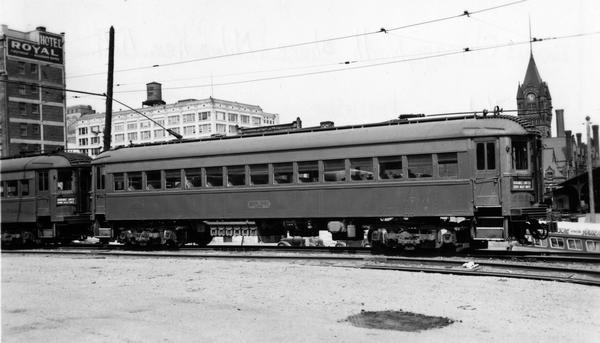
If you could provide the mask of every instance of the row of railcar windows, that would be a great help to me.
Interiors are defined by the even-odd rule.
[[[33,195],[30,191],[30,179],[23,179],[21,180],[12,180],[0,182],[0,197],[12,197]],[[73,188],[73,171],[69,169],[62,169],[57,170],[56,179],[56,191],[71,191]],[[49,191],[49,170],[41,170],[37,171],[38,191],[43,192]]]
[[[377,180],[390,180],[432,178],[456,178],[458,174],[458,162],[457,153],[442,153],[402,156],[391,156],[372,158],[359,158],[258,164],[164,170],[156,170],[121,173],[112,173],[112,179],[113,191],[133,191],[163,189],[188,189],[204,187],[225,187],[288,184],[303,184],[321,182],[363,182]],[[104,189],[104,184],[102,178],[96,178],[96,189]],[[98,167],[97,174],[102,173],[102,167]],[[434,175],[434,166],[438,167]]]

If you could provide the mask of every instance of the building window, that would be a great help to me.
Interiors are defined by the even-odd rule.
[[[18,62],[17,69],[18,74],[23,75],[25,74],[25,63],[23,62]]]
[[[124,124],[122,123],[115,123],[114,126],[114,131],[117,132],[123,132],[124,130]]]
[[[155,129],[154,131],[154,135],[155,139],[160,138],[164,138],[165,136],[165,130],[163,129]]]
[[[31,113],[33,114],[37,114],[41,113],[39,111],[39,104],[30,104],[31,108]]]
[[[136,141],[138,136],[137,133],[138,132],[132,132],[127,134],[127,140],[130,141]]]
[[[191,135],[195,135],[195,126],[185,126],[184,129],[184,135],[188,136]]]
[[[164,126],[164,119],[160,118],[161,119],[155,119],[154,127],[159,127]]]
[[[93,126],[92,126],[90,130],[91,132],[92,133],[96,134],[100,133],[100,127],[97,125]]]
[[[151,138],[151,131],[147,130],[148,131],[143,131],[140,133],[141,139],[142,140],[150,140]]]
[[[229,122],[233,122],[237,123],[238,119],[238,115],[234,113],[228,113],[228,120]]]
[[[203,121],[208,120],[210,120],[211,117],[210,112],[206,111],[207,112],[203,112],[199,113],[199,120]]]
[[[249,124],[250,120],[250,117],[247,115],[242,115],[240,116],[241,122],[241,124]]]
[[[114,140],[116,143],[120,142],[124,142],[124,138],[125,138],[124,134],[117,134],[114,136]]]
[[[86,138],[80,138],[79,140],[79,144],[80,146],[84,146],[88,145],[88,139]]]
[[[87,127],[83,127],[78,129],[78,134],[81,135],[85,135],[89,132],[88,131]]]
[[[187,114],[183,114],[183,123],[190,123],[195,121],[195,114],[193,113],[189,113]]]
[[[19,95],[23,95],[23,96],[27,95],[27,91],[25,86],[23,85],[19,85],[18,87],[18,91]]]
[[[217,111],[216,114],[216,120],[223,121],[225,121],[226,120],[226,116],[225,112]]]
[[[139,125],[140,129],[144,128],[148,128],[152,126],[151,125],[150,121],[146,120],[147,121],[141,121]]]
[[[91,137],[90,143],[93,144],[98,144],[100,142],[100,138],[98,137]]]
[[[137,122],[131,122],[127,123],[127,130],[136,130],[137,128]]]
[[[199,125],[199,132],[202,133],[210,133],[211,131],[211,124],[201,124],[203,125]]]
[[[22,137],[26,137],[28,135],[27,124],[20,124],[20,136]]]
[[[168,128],[174,132],[179,134],[180,133],[180,129],[179,127],[176,127],[172,128]]]
[[[216,132],[219,133],[226,133],[227,127],[225,124],[216,124]]]
[[[260,126],[261,124],[261,118],[259,117],[252,117],[252,125],[255,126]]]
[[[30,68],[31,74],[37,74],[38,72],[38,68],[37,64],[30,64]]]
[[[95,148],[92,148],[91,150],[91,154],[95,156],[96,155],[97,155],[101,152],[101,148],[99,147]]]
[[[36,124],[33,124],[32,126],[33,130],[32,130],[34,135],[36,135],[40,134],[40,126]]]
[[[229,133],[236,134],[237,132],[237,126],[235,125],[229,125],[228,128]]]
[[[174,125],[179,124],[180,120],[180,116],[179,115],[175,115],[173,116],[169,116],[168,119],[168,124],[170,125]]]
[[[24,115],[28,114],[27,113],[27,104],[25,103],[18,103],[19,110],[19,114]]]

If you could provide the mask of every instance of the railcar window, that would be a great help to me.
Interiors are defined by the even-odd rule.
[[[485,147],[484,143],[477,143],[476,151],[477,165],[477,170],[485,170]]]
[[[298,162],[298,179],[300,183],[307,183],[318,182],[318,161],[306,161],[304,162]]]
[[[345,181],[346,179],[345,160],[341,159],[339,160],[327,160],[323,161],[324,165],[324,180],[328,182]]]
[[[570,250],[583,250],[583,245],[581,240],[579,239],[567,239],[567,248]]]
[[[104,189],[105,187],[105,178],[104,167],[96,167],[96,189]]]
[[[563,238],[550,237],[550,246],[553,248],[557,248],[564,249],[564,242]]]
[[[14,197],[18,195],[17,186],[17,181],[15,180],[13,181],[7,181],[6,184],[6,193],[7,197]]]
[[[113,175],[113,187],[115,191],[121,191],[125,189],[124,184],[124,174],[122,173],[116,173],[114,174]]]
[[[487,169],[495,169],[495,144],[492,142],[486,144],[487,150]]]
[[[353,181],[372,180],[374,173],[373,166],[373,162],[372,158],[362,158],[358,159],[350,159],[350,172],[351,180]]]
[[[142,176],[141,172],[128,172],[127,175],[128,182],[128,186],[127,190],[130,191],[141,190],[142,188]]]
[[[433,169],[432,159],[432,155],[411,155],[407,157],[408,159],[408,174],[409,178],[418,178],[431,177]]]
[[[25,196],[29,195],[29,180],[20,180],[21,196]]]
[[[72,188],[72,184],[73,174],[71,170],[58,170],[57,186],[57,190],[71,190]]]
[[[197,168],[193,169],[186,169],[184,170],[185,174],[185,189],[195,188],[203,186],[202,185],[201,181],[202,177],[201,170],[200,168]]]
[[[293,163],[277,163],[273,164],[274,176],[274,184],[285,184],[292,183],[293,177]]]
[[[268,165],[266,164],[259,164],[257,165],[250,165],[250,180],[252,185],[268,184]]]
[[[207,182],[206,186],[209,187],[219,187],[223,186],[223,172],[221,167],[211,167],[205,169],[206,173],[206,182]]]
[[[165,173],[165,187],[168,189],[174,189],[181,188],[181,173],[179,169],[177,170],[166,170]]]
[[[146,185],[145,189],[148,190],[161,189],[161,173],[160,169],[155,171],[149,171],[145,172],[146,174]]]
[[[600,252],[600,242],[593,241],[589,240],[586,240],[586,248],[587,252]]]
[[[44,170],[45,171],[39,171],[38,174],[38,190],[41,191],[48,191],[49,177],[48,171]]]
[[[442,153],[437,154],[438,160],[439,177],[456,177],[458,174],[458,166],[457,153]]]
[[[230,166],[232,167],[227,167],[227,185],[230,186],[241,186],[245,185],[245,166]]]
[[[378,157],[379,165],[379,173],[380,179],[399,179],[403,178],[402,156],[392,156],[388,157]]]
[[[517,141],[513,140],[512,145],[512,157],[513,169],[520,170],[528,170],[528,158],[527,141]]]

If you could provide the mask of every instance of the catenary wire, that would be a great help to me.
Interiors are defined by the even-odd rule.
[[[303,46],[353,38],[390,32],[444,21],[472,15],[514,5],[528,1],[529,0],[519,0],[483,9],[472,11],[465,10],[460,14],[438,18],[410,24],[394,27],[387,29],[382,27],[378,30],[361,33],[347,35],[303,42],[288,44],[265,48],[237,52],[191,59],[160,64],[156,64],[149,66],[142,66],[115,70],[115,72],[125,72],[148,69],[197,62],[244,55]],[[104,74],[103,71],[98,73],[93,73],[74,75],[66,78],[77,78]]]

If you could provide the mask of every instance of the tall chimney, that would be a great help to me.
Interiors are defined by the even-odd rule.
[[[566,141],[566,158],[569,165],[572,165],[573,158],[572,147],[573,139],[571,130],[567,130],[565,131]]]
[[[564,110],[562,109],[557,109],[555,110],[556,116],[556,123],[557,133],[557,137],[565,137],[564,126]]]
[[[598,159],[600,155],[599,144],[599,125],[595,124],[597,125],[592,125],[593,139],[593,147],[595,150],[594,155],[592,155],[592,158],[594,158]]]

